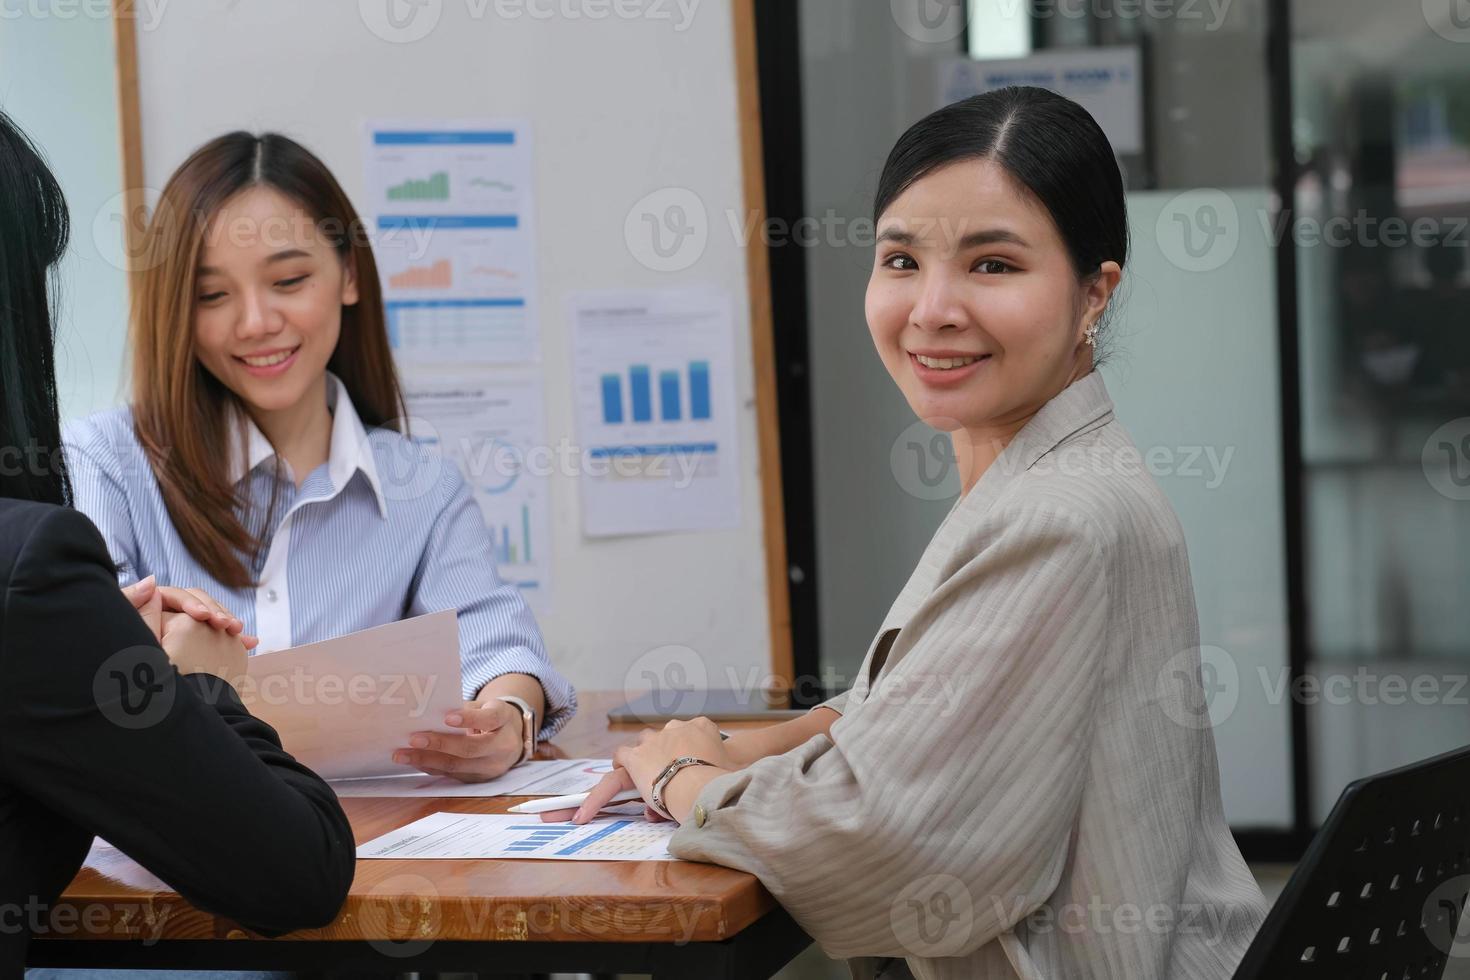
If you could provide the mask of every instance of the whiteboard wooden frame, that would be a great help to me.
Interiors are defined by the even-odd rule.
[[[775,683],[791,690],[795,684],[785,534],[769,263],[766,249],[757,246],[746,249],[765,561],[771,675]],[[142,127],[139,90],[135,0],[113,0],[121,160],[124,191],[126,249],[130,258],[140,255],[141,223],[133,219],[145,208]],[[762,223],[766,218],[766,208],[754,0],[732,0],[743,191],[747,209]],[[130,289],[135,287],[137,267],[129,266]]]
[[[130,293],[134,288],[138,270],[134,260],[140,255],[141,229],[140,217],[146,204],[144,197],[144,178],[136,32],[136,14],[134,0],[113,0],[113,16],[121,165],[123,181],[124,245],[129,261],[128,277]]]

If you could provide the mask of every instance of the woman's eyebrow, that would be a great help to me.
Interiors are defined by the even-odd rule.
[[[896,227],[890,227],[879,233],[877,243],[890,242],[906,246],[912,246],[917,240],[916,235]]]
[[[278,252],[268,257],[265,261],[266,266],[297,258],[310,257],[310,253],[302,249],[294,248]],[[224,271],[215,267],[202,265],[197,268],[196,276],[222,275]]]
[[[958,240],[958,249],[963,250],[984,245],[999,244],[1012,244],[1022,248],[1030,246],[1022,237],[1011,231],[1003,228],[992,228],[969,233]],[[891,227],[881,232],[877,238],[877,243],[890,242],[905,246],[913,246],[919,243],[920,236],[897,227]]]
[[[997,244],[1011,244],[1021,247],[1029,247],[1027,242],[1021,237],[1013,232],[1006,229],[997,228],[983,230],[971,233],[960,239],[959,246],[961,250],[979,246]]]

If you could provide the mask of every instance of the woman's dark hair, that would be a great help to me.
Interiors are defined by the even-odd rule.
[[[1080,279],[1087,280],[1109,259],[1125,266],[1130,243],[1124,184],[1112,147],[1096,120],[1078,104],[1044,88],[1012,86],[978,95],[942,108],[916,123],[900,138],[888,156],[875,196],[874,217],[877,221],[895,199],[917,181],[948,164],[975,159],[993,160],[1042,204],[1058,229]]]
[[[69,504],[70,489],[62,459],[53,349],[54,341],[53,312],[56,298],[49,272],[65,251],[69,235],[69,212],[59,185],[29,138],[0,110],[0,497]]]

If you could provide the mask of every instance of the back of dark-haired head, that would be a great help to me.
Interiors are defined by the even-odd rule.
[[[1077,103],[1050,91],[1034,87],[1007,87],[966,99],[937,110],[911,127],[898,141],[888,156],[875,197],[874,216],[878,220],[899,196],[918,180],[950,164],[973,159],[992,159],[1044,206],[1058,229],[1080,279],[1093,275],[1106,260],[1126,265],[1129,239],[1125,192],[1120,170],[1109,141],[1092,116]]]
[[[60,452],[60,429],[54,368],[53,292],[50,271],[64,253],[69,235],[68,209],[60,187],[32,142],[0,111],[0,496],[62,504],[70,502],[70,490]]]

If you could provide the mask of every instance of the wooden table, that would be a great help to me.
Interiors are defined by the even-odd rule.
[[[769,977],[811,942],[752,875],[712,865],[682,862],[565,862],[498,860],[361,860],[345,907],[331,925],[269,941],[192,906],[120,852],[98,846],[51,915],[53,935],[32,942],[30,966],[398,972],[417,971],[470,971],[492,974],[564,972],[651,973],[656,977],[725,979]],[[523,798],[344,799],[358,845],[436,811],[500,813]],[[539,754],[549,758],[606,757],[639,727],[609,724],[605,715],[621,696],[584,692],[577,717]]]

